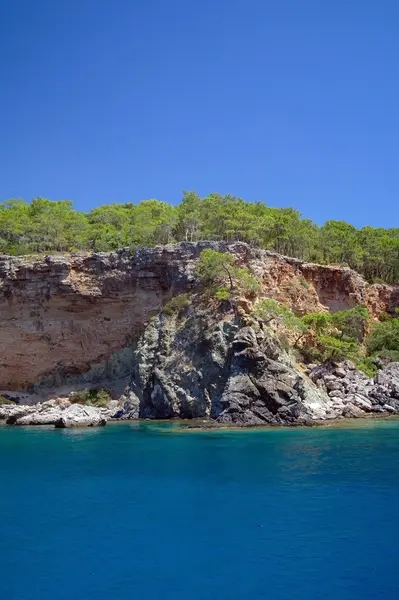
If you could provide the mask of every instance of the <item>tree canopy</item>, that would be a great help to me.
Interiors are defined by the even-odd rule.
[[[370,281],[399,282],[399,228],[382,229],[369,226],[359,229],[343,221],[330,220],[320,227],[293,208],[272,208],[261,202],[245,202],[242,198],[214,193],[202,198],[194,192],[184,192],[180,204],[172,205],[156,200],[145,200],[137,204],[129,203],[117,203],[100,206],[86,213],[75,210],[71,201],[52,201],[38,197],[27,203],[20,199],[13,199],[0,203],[0,252],[13,255],[80,250],[106,251],[121,247],[151,246],[182,241],[214,240],[243,241],[254,245],[308,261],[348,266],[360,272]]]

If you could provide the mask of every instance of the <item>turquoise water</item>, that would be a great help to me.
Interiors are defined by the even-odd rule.
[[[0,598],[8,600],[97,600],[166,599],[181,600],[290,599],[357,600],[399,597],[399,422],[385,422],[347,429],[280,430],[240,432],[182,433],[167,426],[126,424],[86,431],[0,428]]]

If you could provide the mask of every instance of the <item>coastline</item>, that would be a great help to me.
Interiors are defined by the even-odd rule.
[[[371,415],[366,417],[356,418],[336,419],[325,421],[316,421],[312,424],[284,425],[274,425],[234,426],[208,422],[176,419],[162,420],[139,419],[131,420],[108,420],[107,428],[75,427],[67,430],[78,432],[89,432],[125,426],[134,429],[150,430],[154,433],[161,434],[169,434],[227,433],[241,433],[283,431],[294,431],[298,430],[305,431],[320,430],[343,429],[349,430],[354,429],[363,429],[388,425],[399,425],[399,415]],[[0,431],[9,430],[58,431],[51,425],[29,425],[14,427],[7,425],[4,421],[0,421]]]
[[[399,415],[370,415],[370,416],[358,418],[334,419],[326,421],[316,421],[312,424],[284,425],[275,425],[233,426],[210,422],[174,419],[166,420],[151,420],[147,419],[127,420],[110,420],[106,426],[119,426],[123,424],[155,430],[160,433],[189,433],[238,432],[284,431],[303,430],[310,431],[315,429],[319,430],[334,429],[357,429],[381,425],[386,423],[399,424]]]

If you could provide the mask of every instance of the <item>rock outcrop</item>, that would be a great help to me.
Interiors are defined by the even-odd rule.
[[[60,428],[83,427],[88,427],[105,426],[107,422],[107,418],[102,410],[97,408],[89,406],[83,406],[76,404],[74,404],[62,412],[58,419],[54,423],[55,427]]]
[[[347,361],[339,364],[331,363],[309,368],[309,376],[320,389],[328,393],[333,408],[339,412],[343,417],[362,416],[368,413],[385,414],[399,413],[399,363],[391,363],[379,371],[374,379],[368,377],[363,373],[359,372],[351,362]]]
[[[113,410],[109,410],[90,406],[85,406],[77,404],[72,404],[66,399],[58,399],[32,405],[26,405],[6,404],[0,406],[0,420],[5,420],[8,425],[26,426],[53,425],[60,428],[104,426]]]
[[[103,381],[123,381],[130,376],[134,347],[149,320],[172,296],[195,287],[194,267],[202,249],[209,247],[234,253],[242,265],[250,265],[262,282],[263,296],[285,301],[299,314],[310,310],[343,309],[361,303],[367,305],[373,315],[388,311],[399,304],[399,286],[368,285],[360,276],[349,269],[309,264],[239,243],[197,242],[137,250],[132,254],[126,249],[109,253],[56,255],[43,258],[1,256],[0,264],[0,391],[38,391]],[[188,403],[186,413],[192,412]]]
[[[356,370],[350,362],[313,366],[306,373],[282,347],[273,329],[250,317],[246,324],[229,312],[219,318],[214,314],[191,307],[183,317],[160,315],[151,322],[141,337],[133,354],[133,373],[118,410],[113,414],[117,419],[147,418],[151,419],[192,418],[211,419],[221,424],[247,426],[267,424],[280,425],[310,424],[326,420],[373,415],[399,414],[399,364],[394,363],[379,371],[375,380]]]
[[[193,305],[180,314],[160,314],[149,323],[132,352],[132,378],[120,401],[110,401],[107,408],[71,404],[69,398],[53,400],[32,406],[11,404],[0,406],[0,418],[12,425],[53,425],[57,427],[104,426],[108,419],[204,419],[222,425],[247,426],[266,425],[309,425],[326,420],[373,415],[399,414],[399,363],[392,363],[381,369],[374,380],[356,370],[353,364],[348,362],[309,366],[306,373],[282,347],[277,334],[260,320],[250,317],[243,319],[228,310],[223,314]]]

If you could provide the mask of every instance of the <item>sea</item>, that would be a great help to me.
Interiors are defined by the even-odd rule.
[[[372,421],[354,421],[339,427],[249,430],[192,430],[175,423],[152,422],[112,424],[100,429],[72,430],[68,429],[0,427],[0,598],[6,600],[252,600],[370,600],[399,598],[399,421]]]

